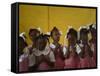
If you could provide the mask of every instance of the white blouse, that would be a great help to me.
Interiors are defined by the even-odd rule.
[[[34,50],[34,55],[37,56],[44,55],[48,55],[51,62],[55,62],[55,58],[54,54],[50,48],[51,47],[46,46],[46,48],[45,49],[41,51],[35,48],[36,49],[32,49]]]

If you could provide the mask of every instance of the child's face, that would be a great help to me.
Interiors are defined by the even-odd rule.
[[[82,41],[85,42],[87,42],[88,38],[88,35],[86,34],[81,34],[80,36]]]
[[[52,37],[55,42],[59,42],[60,38],[60,34],[59,31],[54,31],[52,35]]]
[[[74,35],[69,34],[68,37],[68,43],[71,45],[75,45],[76,43],[76,39]]]
[[[30,38],[33,42],[35,39],[39,34],[38,32],[34,31],[33,30],[30,34]]]
[[[40,50],[44,50],[46,46],[47,42],[47,40],[45,39],[38,39],[36,43],[36,47]]]

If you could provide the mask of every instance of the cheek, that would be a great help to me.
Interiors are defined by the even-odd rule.
[[[42,42],[39,47],[41,50],[45,49],[46,46],[46,42]]]
[[[41,41],[37,44],[41,46],[39,47],[45,47],[46,45],[46,41],[44,40]]]
[[[75,39],[74,38],[70,38],[69,40],[68,38],[69,43],[74,43],[75,41]]]
[[[52,40],[56,40],[56,36],[51,37],[54,39]]]
[[[55,35],[55,39],[58,39],[56,40],[60,39],[60,37],[58,34],[56,37]]]
[[[39,47],[41,46],[41,41],[39,39],[36,43],[36,46]]]
[[[71,43],[73,41],[70,39],[68,39],[68,42]]]
[[[43,46],[46,46],[47,43],[44,39],[42,42]]]

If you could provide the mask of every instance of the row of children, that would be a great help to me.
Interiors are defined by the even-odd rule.
[[[59,43],[60,38],[61,34],[58,29],[59,28],[54,27],[51,31],[50,35],[44,34],[40,34],[40,31],[36,29],[30,29],[29,32],[29,36],[32,42],[32,44],[28,46],[25,40],[25,36],[20,35],[19,40],[19,70],[20,72],[25,71],[30,71],[30,72],[38,70],[48,70],[57,69],[61,69],[84,68],[89,68],[96,67],[96,27],[95,29],[94,24],[91,24],[89,29],[85,28],[81,28],[79,32],[79,34],[80,36],[78,40],[78,35],[77,31],[73,28],[70,28],[68,32],[67,33],[66,38],[68,41],[68,45],[66,44],[68,46],[65,46]],[[53,40],[53,43],[50,43],[49,40],[50,36]],[[88,34],[91,33],[91,37],[90,41],[88,38]],[[65,49],[65,54],[64,52]]]

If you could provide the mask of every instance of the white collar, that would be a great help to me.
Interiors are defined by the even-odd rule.
[[[50,51],[50,49],[47,45],[46,48],[42,51],[39,50],[35,48],[36,49],[32,49],[34,50],[34,54],[37,56],[43,55],[47,55]]]
[[[77,44],[74,46],[76,49],[77,54],[79,54],[81,51],[81,49],[79,45]]]
[[[50,48],[55,49],[56,47],[52,42],[50,45]]]

